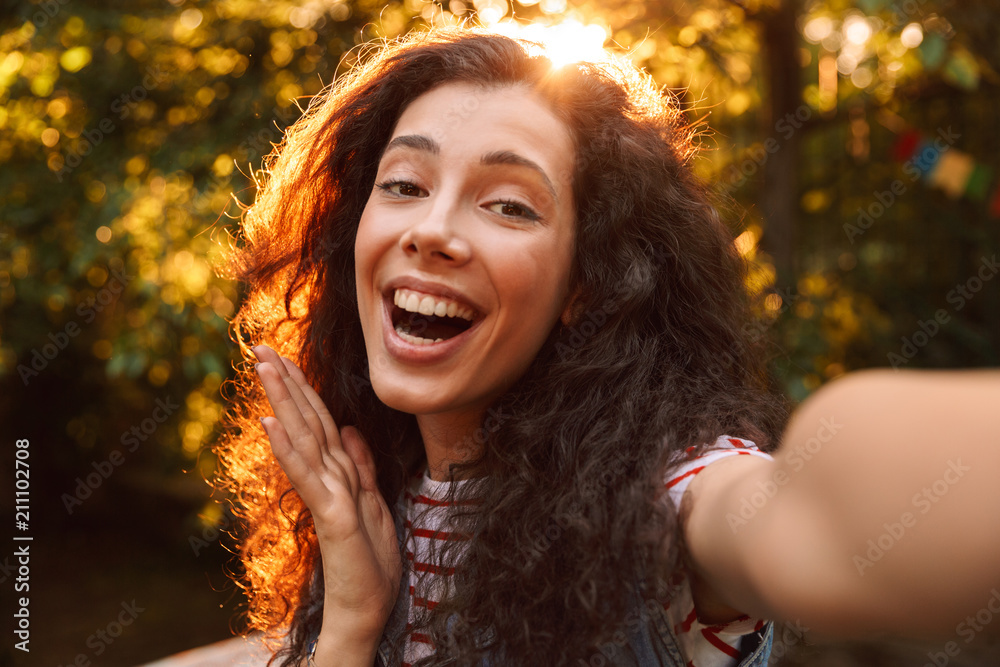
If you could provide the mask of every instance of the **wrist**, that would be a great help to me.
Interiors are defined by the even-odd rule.
[[[327,576],[326,592],[324,599],[321,632],[328,633],[334,637],[346,637],[377,642],[381,637],[398,594],[398,584],[393,584],[393,596],[390,600],[388,596],[371,587],[365,599],[357,599],[358,596],[351,591],[345,596],[352,600],[349,604],[345,604],[341,590],[345,586],[339,585],[335,577]]]
[[[349,611],[338,609],[327,601],[324,610],[321,626],[321,635],[325,634],[340,640],[357,640],[363,642],[378,642],[382,635],[387,621],[387,614],[382,610],[377,611],[365,612],[359,610]]]
[[[306,660],[306,667],[372,667],[375,659],[380,638],[366,638],[348,634],[339,630],[335,632],[324,629],[316,639],[307,647]]]

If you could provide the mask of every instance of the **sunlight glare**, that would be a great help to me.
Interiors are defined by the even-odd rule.
[[[491,30],[512,37],[525,39],[537,42],[544,46],[544,53],[552,62],[555,68],[578,62],[599,62],[607,59],[608,55],[603,46],[608,37],[606,29],[600,25],[594,24],[584,25],[575,20],[567,20],[557,24],[547,25],[541,23],[521,24],[514,21],[506,21],[493,25]]]

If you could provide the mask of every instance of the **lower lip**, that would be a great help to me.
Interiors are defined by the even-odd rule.
[[[473,323],[470,328],[451,338],[438,342],[418,345],[405,340],[398,335],[392,323],[392,306],[389,300],[383,298],[383,338],[386,349],[390,356],[397,360],[410,363],[418,363],[429,364],[444,360],[456,353],[479,325],[479,321]]]

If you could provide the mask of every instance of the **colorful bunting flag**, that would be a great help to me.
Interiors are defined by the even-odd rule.
[[[976,201],[984,201],[989,193],[989,189],[993,179],[993,169],[981,164],[976,164],[970,177],[966,187],[965,196]]]
[[[899,135],[892,149],[894,159],[899,162],[905,162],[912,158],[921,142],[921,136],[919,132],[915,130],[911,130]]]
[[[928,184],[942,189],[950,199],[958,199],[964,194],[971,175],[975,166],[975,161],[969,154],[953,149],[942,152],[933,169],[928,174]]]
[[[993,217],[1000,218],[1000,184],[994,180],[994,169],[978,162],[969,154],[948,146],[941,148],[939,143],[935,145],[936,137],[925,135],[914,129],[898,131],[896,126],[886,125],[898,133],[891,149],[893,159],[916,169],[930,186],[940,188],[952,199],[964,197],[980,202],[988,200],[988,212]],[[897,126],[902,124],[902,120],[897,118]]]
[[[996,187],[994,190],[991,203],[989,207],[989,212],[992,217],[1000,218],[1000,187]]]

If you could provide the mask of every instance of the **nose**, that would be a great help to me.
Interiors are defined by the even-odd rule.
[[[471,247],[468,241],[461,233],[459,214],[455,207],[440,199],[429,207],[425,215],[415,220],[400,237],[400,245],[405,253],[428,263],[443,263],[453,266],[459,266],[469,261],[471,254]]]

